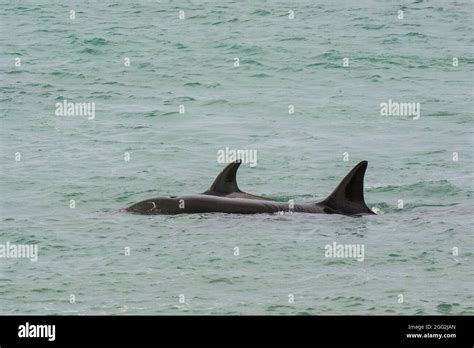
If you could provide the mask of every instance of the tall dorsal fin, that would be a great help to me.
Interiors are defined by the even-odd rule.
[[[235,192],[241,192],[237,184],[236,178],[236,174],[239,167],[241,163],[241,160],[238,160],[231,163],[225,167],[222,171],[216,178],[213,183],[210,187],[204,194],[211,194],[224,195],[229,194]]]
[[[375,214],[372,210],[368,208],[364,200],[364,194],[363,189],[365,172],[368,165],[368,161],[362,161],[353,168],[340,183],[334,191],[323,201],[318,204],[326,208],[328,212],[340,213],[349,215],[366,214]]]

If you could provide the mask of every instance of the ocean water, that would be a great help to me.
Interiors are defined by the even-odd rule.
[[[469,1],[294,1],[68,1],[1,0],[0,10],[1,224],[0,243],[38,245],[38,259],[0,258],[0,314],[375,314],[474,314],[473,219],[473,3]],[[166,216],[138,216],[118,210],[145,198],[203,192],[225,165],[217,161],[217,152],[226,148],[258,151],[257,166],[242,165],[237,176],[241,190],[282,200],[310,201],[324,199],[359,160],[369,160],[364,193],[369,206],[380,210],[379,215],[357,218],[336,215],[286,214],[248,216],[217,214]],[[364,245],[364,260],[325,257],[325,245],[335,243]],[[420,103],[420,117],[381,115],[381,104],[390,101]],[[56,103],[95,103],[95,117],[57,115]]]

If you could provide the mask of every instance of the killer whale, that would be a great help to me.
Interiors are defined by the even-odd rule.
[[[223,197],[232,198],[243,198],[247,199],[268,200],[275,200],[271,198],[258,196],[247,193],[240,190],[237,184],[236,175],[238,169],[242,162],[241,160],[237,160],[227,165],[218,175],[208,190],[201,194],[207,195]]]
[[[178,197],[162,197],[144,200],[132,205],[124,210],[132,213],[149,215],[156,214],[168,215],[217,212],[221,213],[242,214],[276,213],[283,211],[299,212],[304,213],[354,215],[369,215],[376,214],[365,204],[363,189],[364,176],[368,165],[368,161],[362,161],[353,168],[344,178],[336,188],[325,200],[318,202],[280,202],[249,195],[258,199],[245,198],[247,194],[239,190],[236,181],[233,189],[242,192],[242,196],[232,196],[231,187],[223,191],[211,185],[210,189],[202,194],[187,195]],[[234,177],[238,166],[229,166],[229,176],[224,175],[225,178]],[[217,194],[209,194],[209,192]]]

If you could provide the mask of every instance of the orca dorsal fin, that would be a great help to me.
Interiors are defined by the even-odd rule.
[[[371,214],[375,214],[372,210],[368,208],[365,202],[363,189],[364,181],[364,176],[368,165],[368,161],[362,161],[353,168],[340,183],[332,193],[323,201],[318,204],[323,206],[326,212],[331,213],[336,213],[348,215]]]
[[[240,159],[231,163],[225,167],[222,171],[216,178],[213,183],[210,187],[204,194],[224,195],[229,194],[235,192],[241,192],[237,184],[236,178],[236,174],[239,167],[242,162]]]

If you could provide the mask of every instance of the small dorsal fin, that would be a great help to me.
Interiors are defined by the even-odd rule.
[[[225,167],[222,171],[216,178],[213,183],[210,187],[204,194],[224,195],[229,194],[235,192],[241,192],[237,184],[236,178],[236,174],[239,167],[241,163],[241,160],[238,160],[231,163]]]
[[[375,214],[372,210],[368,208],[364,200],[364,194],[363,189],[365,172],[368,165],[368,161],[362,161],[353,168],[340,183],[334,191],[323,201],[318,204],[322,206],[329,212],[351,215],[364,214]]]

